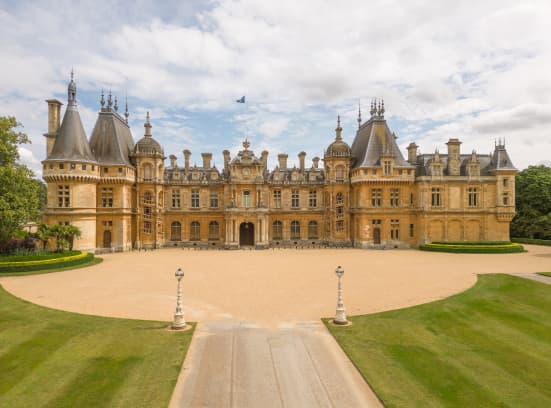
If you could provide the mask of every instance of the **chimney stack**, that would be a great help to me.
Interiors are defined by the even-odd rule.
[[[224,169],[226,172],[229,168],[230,158],[230,153],[228,150],[224,150],[223,152],[224,162]]]
[[[190,160],[191,152],[187,149],[186,148],[183,152],[185,159],[185,170],[188,171],[189,169]]]
[[[56,99],[48,99],[46,101],[48,105],[48,133],[44,134],[47,139],[47,157],[51,154],[57,133],[60,127],[60,111],[62,103]]]
[[[210,169],[211,167],[211,165],[212,153],[202,153],[203,167],[205,169]]]
[[[320,158],[319,157],[315,157],[312,159],[313,167],[317,169],[318,167]]]
[[[169,156],[170,162],[171,164],[169,165],[173,168],[177,167],[176,166],[176,161],[177,159],[175,155],[171,155]]]
[[[411,142],[407,148],[408,152],[408,162],[412,164],[415,164],[417,161],[417,150],[418,146],[413,142]]]
[[[305,167],[305,162],[306,152],[303,151],[298,154],[299,162],[299,167],[301,172],[303,172]]]
[[[288,155],[283,153],[279,154],[278,153],[278,157],[279,167],[281,169],[286,169],[287,167],[287,161]]]
[[[269,152],[265,150],[261,152],[261,158],[263,165],[264,170],[268,169],[267,168],[267,164],[268,156]]]

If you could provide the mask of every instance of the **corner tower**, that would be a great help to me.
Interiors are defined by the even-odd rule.
[[[44,220],[48,225],[61,224],[70,224],[80,228],[82,235],[75,242],[74,249],[91,250],[96,249],[96,187],[99,171],[96,160],[91,152],[77,107],[77,90],[72,71],[71,80],[68,86],[68,102],[60,127],[58,123],[61,104],[58,100],[47,100],[49,108],[47,157],[43,162],[43,177],[47,184],[48,194]]]

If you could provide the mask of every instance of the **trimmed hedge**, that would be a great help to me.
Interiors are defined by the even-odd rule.
[[[6,262],[36,261],[41,260],[60,258],[76,255],[80,254],[82,252],[77,250],[72,251],[58,252],[44,252],[37,254],[16,255],[0,256],[0,265]]]
[[[511,238],[511,241],[516,243],[520,243],[538,245],[551,246],[551,240],[536,239],[528,238]]]
[[[28,272],[53,269],[58,268],[64,268],[72,266],[76,266],[91,262],[94,258],[94,254],[90,253],[80,253],[80,254],[63,258],[51,259],[39,261],[0,263],[0,273],[23,272]]]
[[[499,253],[515,253],[524,252],[523,246],[517,243],[505,242],[470,242],[436,242],[420,245],[419,249],[427,251],[457,253],[482,253],[486,254]]]

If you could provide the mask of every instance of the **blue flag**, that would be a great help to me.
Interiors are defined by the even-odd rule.
[[[245,96],[240,97],[242,98],[236,100],[237,103],[245,103]]]

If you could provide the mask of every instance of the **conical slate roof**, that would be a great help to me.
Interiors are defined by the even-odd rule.
[[[91,152],[77,107],[76,96],[76,85],[73,79],[73,74],[71,71],[71,80],[68,86],[68,104],[59,130],[56,136],[54,144],[51,153],[47,158],[47,160],[96,162]]]

